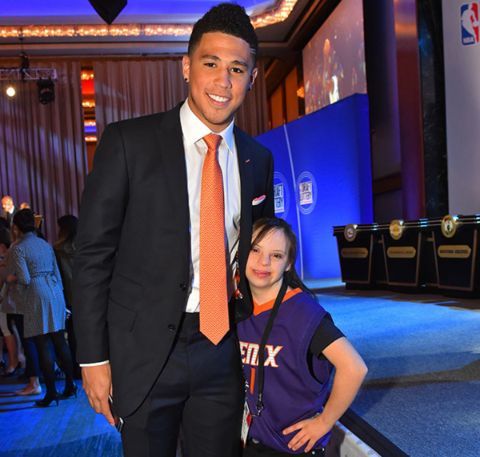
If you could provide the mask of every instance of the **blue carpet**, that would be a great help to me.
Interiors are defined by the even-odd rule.
[[[346,291],[343,287],[322,291],[318,295],[321,303],[332,315],[336,323],[353,343],[365,360],[369,368],[367,378],[352,407],[354,411],[411,457],[480,457],[480,302],[476,300],[460,300],[431,295],[412,295],[378,291]]]
[[[431,295],[411,295],[378,291],[348,291],[341,287],[320,290],[320,301],[365,359],[369,369],[366,381],[352,407],[354,411],[411,457],[480,457],[480,304],[478,300],[459,300]],[[61,401],[59,405],[41,409],[32,407],[33,400],[40,397],[17,397],[10,393],[23,386],[20,382],[2,380],[0,384],[0,457],[87,457],[91,456],[122,457],[119,434],[102,417],[93,413],[82,390],[77,399]],[[332,283],[325,282],[318,285],[331,287]],[[59,382],[58,390],[64,386]]]
[[[122,457],[120,437],[116,430],[110,426],[102,416],[98,415],[91,409],[82,389],[77,398],[60,401],[58,408],[54,403],[46,408],[37,408],[33,406],[33,401],[43,396],[27,397],[16,396],[12,393],[24,384],[10,380],[8,385],[4,380],[0,388],[0,457],[88,457],[92,456],[117,457]],[[63,387],[63,382],[59,382],[57,387],[60,392]]]

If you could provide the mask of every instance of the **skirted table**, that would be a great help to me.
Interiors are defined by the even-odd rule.
[[[335,226],[333,232],[336,237],[341,269],[342,281],[346,283],[347,287],[360,288],[379,287],[386,284],[386,276],[385,261],[383,249],[383,243],[380,232],[381,228],[378,224],[351,224],[344,226]]]
[[[480,231],[480,214],[466,216],[446,215],[438,226],[434,228],[433,234],[438,275],[438,287],[451,295],[457,292],[470,294],[476,296],[480,295],[480,247],[479,243]]]

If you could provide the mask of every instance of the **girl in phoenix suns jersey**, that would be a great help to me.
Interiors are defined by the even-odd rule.
[[[246,268],[246,274],[254,303],[253,316],[238,324],[238,334],[246,386],[246,407],[242,432],[245,447],[243,457],[250,457],[299,455],[323,456],[333,426],[351,404],[367,372],[367,367],[360,356],[333,322],[331,317],[321,306],[299,278],[295,270],[296,250],[296,237],[288,223],[281,219],[269,218],[259,220],[254,224],[251,248]],[[334,367],[335,371],[332,384],[329,380]]]

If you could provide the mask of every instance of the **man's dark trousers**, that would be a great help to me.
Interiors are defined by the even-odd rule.
[[[122,435],[125,457],[175,457],[180,426],[182,435],[182,457],[235,457],[239,455],[241,418],[243,407],[244,386],[241,370],[238,342],[236,335],[232,330],[216,347],[200,333],[198,328],[198,313],[185,313],[175,344],[165,366],[146,400],[134,414],[126,418]]]

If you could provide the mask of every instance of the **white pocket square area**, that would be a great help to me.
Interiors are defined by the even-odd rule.
[[[252,205],[255,206],[259,205],[260,204],[266,199],[266,195],[262,195],[258,197],[257,197],[252,200]]]

